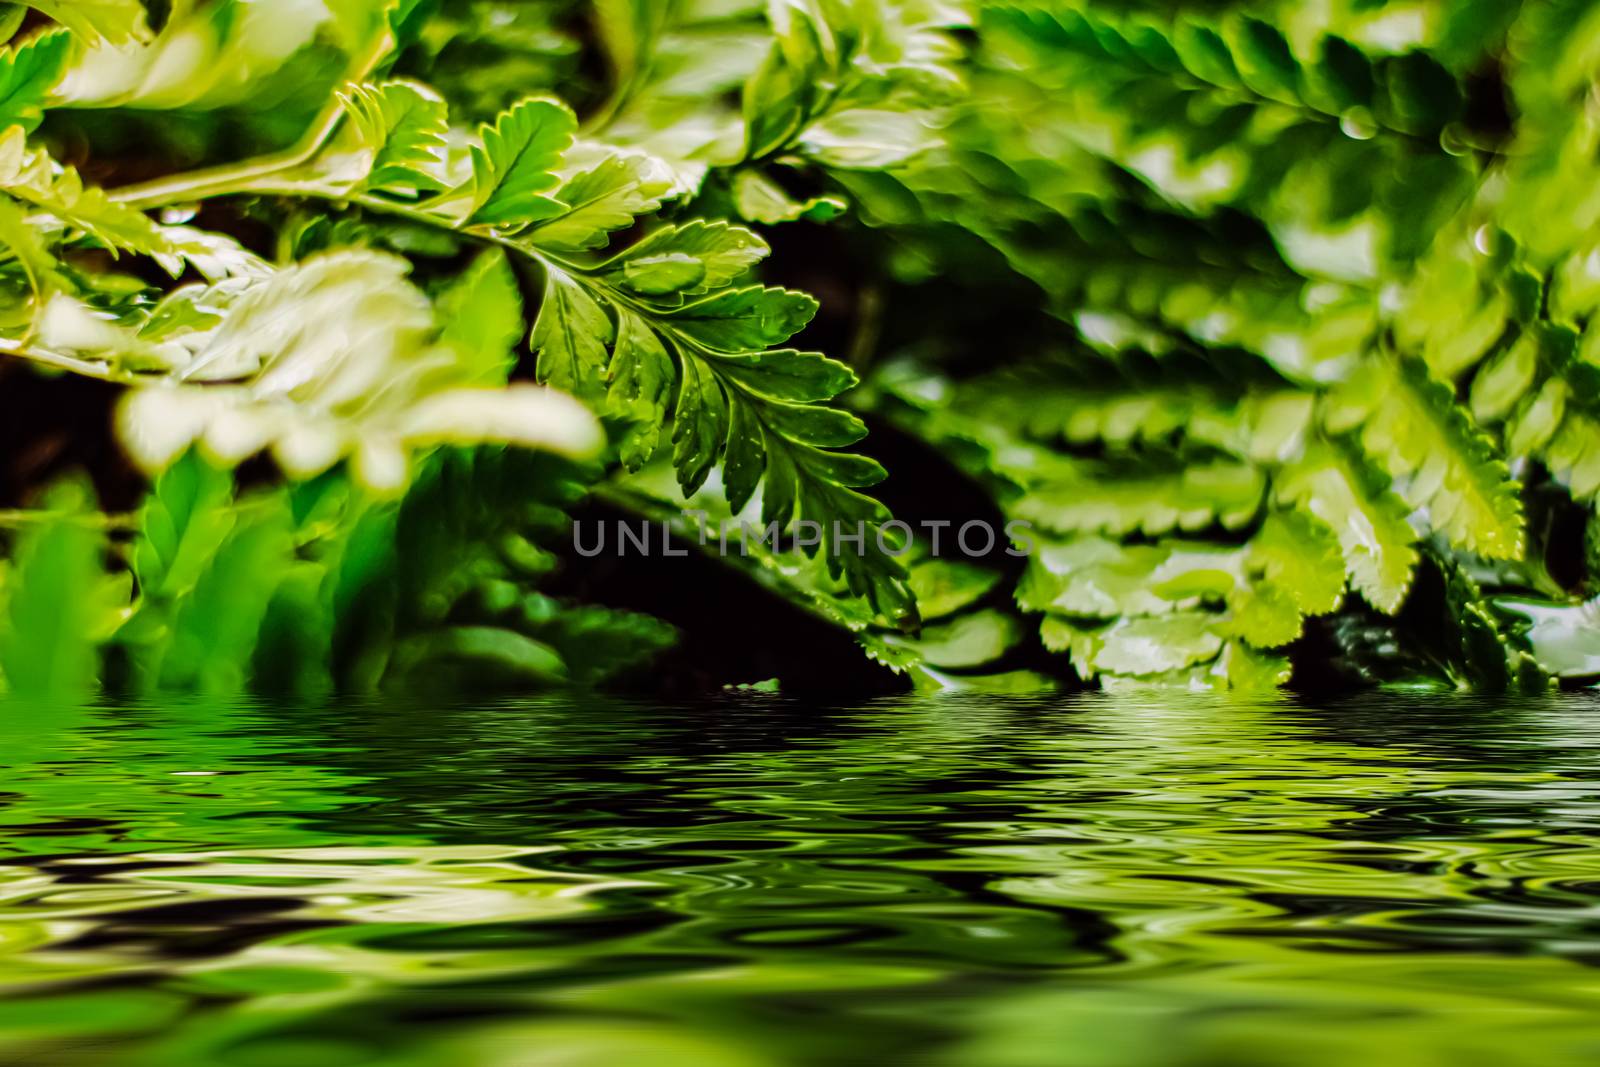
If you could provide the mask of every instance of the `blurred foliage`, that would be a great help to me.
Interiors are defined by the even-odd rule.
[[[109,638],[110,659],[119,669],[113,687],[137,695],[181,690],[223,697],[253,691],[304,698],[383,692],[445,693],[597,683],[646,661],[673,642],[672,628],[646,616],[555,600],[537,589],[558,564],[550,548],[567,532],[566,508],[582,496],[590,472],[556,457],[518,449],[440,451],[424,463],[410,492],[400,501],[373,501],[343,473],[331,472],[290,488],[237,491],[230,476],[191,451],[160,476],[142,509],[128,553],[141,595]]]
[[[1046,347],[1016,353],[969,334],[904,333],[905,358],[884,362],[865,401],[886,418],[944,451],[1012,516],[1033,521],[1044,542],[1017,588],[1019,606],[1044,615],[1040,636],[1084,677],[1110,682],[1253,687],[1299,677],[1306,685],[1392,683],[1543,689],[1548,676],[1593,678],[1580,528],[1600,489],[1585,335],[1600,289],[1593,281],[1595,156],[1590,110],[1599,26],[1586,3],[1123,4],[1019,0],[982,5],[970,106],[955,109],[939,148],[890,173],[843,177],[867,221],[893,235],[887,284],[914,296],[971,259],[974,234],[1034,285],[1058,327],[1037,327]]]

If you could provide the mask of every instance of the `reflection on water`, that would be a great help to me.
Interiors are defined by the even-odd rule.
[[[1375,700],[1332,707],[1098,697],[1074,702],[902,701],[844,710],[756,700],[685,708],[555,702],[470,709],[0,708],[0,1064],[262,1067],[723,1067],[911,1063],[936,1067],[1251,1067],[1539,1065],[1600,1060],[1600,706],[1579,697],[1525,704]]]

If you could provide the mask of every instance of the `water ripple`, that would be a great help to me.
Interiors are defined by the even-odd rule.
[[[1600,718],[1582,697],[1516,704],[1371,700],[1332,707],[1098,698],[1069,702],[942,700],[824,709],[768,699],[677,708],[555,702],[475,708],[0,708],[0,1063],[125,1067],[570,1067],[923,1063],[941,1067],[1318,1067],[1361,1060],[1404,1067],[1574,1063],[1600,1054]]]

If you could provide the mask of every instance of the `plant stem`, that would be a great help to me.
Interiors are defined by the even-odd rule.
[[[17,342],[0,339],[0,355],[8,355],[79,375],[109,382],[127,383],[137,380],[137,376],[116,370],[104,363],[82,360],[52,352],[27,347]]]
[[[340,127],[344,117],[344,103],[337,96],[325,106],[311,126],[297,143],[284,151],[237,162],[185,173],[107,191],[112,200],[139,210],[146,210],[237,192],[241,187],[308,163],[326,147]],[[344,81],[347,85],[363,83],[393,50],[395,43],[392,32],[386,28],[366,51],[355,59]]]
[[[21,510],[0,510],[0,529],[21,529],[50,522],[65,521],[108,531],[122,531],[136,529],[138,516],[132,514],[86,513]]]
[[[463,238],[498,246],[535,261],[546,267],[554,266],[567,272],[582,273],[581,267],[512,239],[485,232],[474,232],[460,229],[448,219],[418,208],[372,195],[335,189],[310,181],[267,180],[246,184],[214,195],[260,195],[323,200],[352,204],[369,211],[455,234]]]

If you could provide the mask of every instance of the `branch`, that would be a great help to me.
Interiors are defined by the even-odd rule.
[[[241,187],[309,163],[326,147],[338,130],[344,118],[345,107],[336,94],[296,144],[283,151],[229,164],[171,176],[107,191],[111,200],[139,210],[148,210],[173,204],[233,194],[241,191]],[[364,83],[392,51],[396,43],[392,31],[386,27],[366,52],[356,58],[343,81],[349,84]]]

